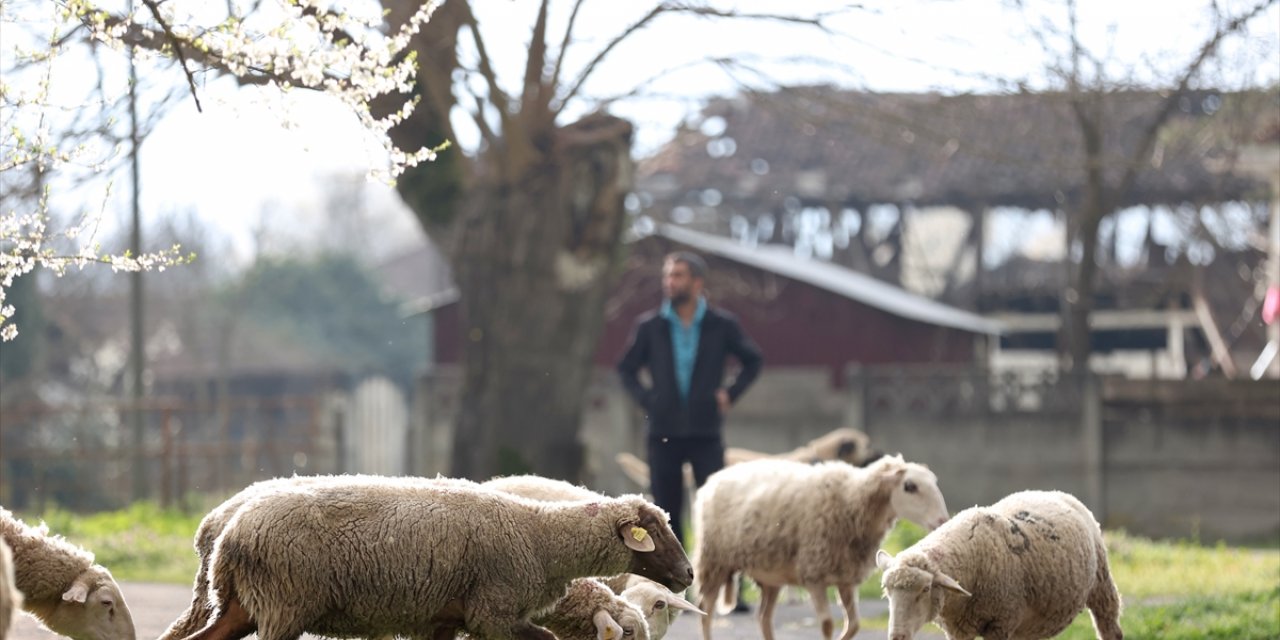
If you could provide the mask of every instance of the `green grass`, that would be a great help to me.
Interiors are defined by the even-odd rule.
[[[30,525],[37,525],[43,518],[51,531],[93,552],[97,562],[109,568],[116,580],[177,583],[190,583],[194,577],[198,563],[192,543],[196,529],[204,513],[204,509],[194,509],[189,514],[177,509],[161,509],[152,502],[138,502],[123,510],[85,515],[54,508],[38,514],[16,514]]]

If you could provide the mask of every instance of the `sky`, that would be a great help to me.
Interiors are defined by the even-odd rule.
[[[1034,86],[1044,67],[1042,48],[1027,33],[1039,20],[1063,16],[1062,3],[1030,0],[1025,11],[1011,11],[1012,0],[871,0],[831,21],[837,36],[819,36],[807,30],[760,21],[731,24],[668,18],[635,35],[612,52],[585,90],[592,96],[611,96],[631,90],[639,78],[653,78],[647,98],[618,102],[612,111],[637,123],[637,155],[653,153],[696,108],[701,97],[734,93],[736,81],[715,66],[687,67],[687,61],[704,56],[749,56],[759,60],[815,58],[838,61],[839,66],[799,63],[763,65],[775,79],[788,83],[829,83],[882,91],[979,91],[991,88],[990,77],[1030,79]],[[173,210],[195,210],[203,220],[233,237],[240,252],[245,252],[265,204],[287,204],[299,212],[318,206],[325,182],[338,173],[361,173],[379,162],[380,148],[344,108],[324,96],[298,91],[283,97],[267,89],[239,88],[224,80],[201,87],[202,114],[187,95],[179,99],[142,146],[142,206],[148,218]],[[1145,69],[1188,59],[1187,43],[1202,41],[1208,28],[1204,0],[1079,0],[1080,23],[1088,46],[1126,64],[1111,73],[1143,75]],[[506,86],[518,84],[536,3],[526,0],[495,2],[474,2],[485,41]],[[569,52],[566,68],[574,68],[652,3],[585,2],[577,31],[585,40]],[[1280,11],[1274,6],[1256,25],[1243,50],[1264,56],[1263,77],[1274,81],[1280,74]],[[374,184],[368,190],[381,208],[401,206],[389,186]],[[476,139],[474,127],[464,118],[456,120],[461,149],[472,148]],[[777,11],[779,2],[720,2],[747,11]],[[784,5],[795,10],[836,6],[846,3],[792,0]],[[272,221],[281,227],[307,224],[305,218]],[[564,21],[564,13],[552,13],[552,29]],[[1233,61],[1239,51],[1232,48],[1225,58]],[[1243,2],[1227,1],[1224,6],[1239,7]]]

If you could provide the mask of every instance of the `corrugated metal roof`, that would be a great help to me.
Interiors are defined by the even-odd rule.
[[[789,246],[768,244],[749,247],[729,238],[707,234],[668,224],[658,224],[654,233],[698,250],[812,285],[906,319],[977,333],[996,335],[1004,331],[1003,324],[916,294],[836,264],[797,257]]]

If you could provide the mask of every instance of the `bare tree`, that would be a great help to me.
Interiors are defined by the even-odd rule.
[[[604,111],[611,100],[634,97],[638,88],[603,97],[588,95],[588,81],[600,75],[618,47],[669,19],[769,22],[822,30],[829,14],[753,13],[721,8],[705,0],[668,0],[655,2],[615,34],[580,33],[579,19],[587,9],[585,0],[560,3],[537,2],[520,81],[514,88],[503,85],[487,33],[467,0],[450,0],[432,11],[419,0],[381,0],[380,24],[310,0],[282,1],[291,16],[277,29],[259,28],[251,38],[252,9],[229,2],[227,19],[201,27],[176,16],[175,4],[146,1],[133,17],[92,10],[84,15],[83,28],[95,36],[171,55],[198,99],[198,80],[208,71],[233,76],[243,83],[301,87],[332,92],[353,108],[369,128],[385,135],[399,194],[437,244],[448,248],[461,297],[463,380],[455,437],[454,475],[476,477],[527,470],[572,480],[581,477],[583,454],[577,435],[593,354],[603,323],[604,298],[616,271],[626,213],[623,202],[631,186],[633,125]],[[415,164],[457,137],[453,117],[469,117],[482,140],[474,153],[448,152],[429,164]],[[310,45],[298,48],[261,46],[278,34],[305,30]],[[405,76],[405,65],[414,63],[417,70]]]
[[[1110,135],[1120,123],[1104,107],[1108,94],[1132,85],[1125,79],[1108,77],[1106,56],[1090,50],[1082,41],[1075,0],[1066,0],[1067,24],[1065,35],[1068,46],[1065,59],[1055,61],[1050,70],[1063,83],[1082,144],[1082,154],[1079,158],[1084,177],[1079,197],[1066,203],[1069,225],[1067,234],[1069,281],[1061,296],[1062,325],[1060,351],[1063,369],[1087,369],[1091,349],[1090,322],[1098,270],[1099,229],[1103,220],[1117,211],[1144,173],[1158,167],[1157,148],[1161,134],[1182,103],[1189,99],[1225,42],[1246,32],[1249,24],[1277,4],[1276,0],[1263,0],[1232,15],[1221,14],[1217,2],[1210,5],[1217,18],[1211,33],[1197,46],[1163,89],[1161,99],[1140,116],[1143,122],[1140,135],[1123,149],[1117,150],[1107,142]],[[1051,25],[1039,34],[1048,51],[1055,30]]]

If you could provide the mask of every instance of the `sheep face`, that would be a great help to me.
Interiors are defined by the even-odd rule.
[[[969,593],[952,578],[941,572],[899,562],[882,549],[877,555],[877,566],[884,571],[881,583],[885,595],[889,600],[888,640],[910,640],[926,622],[934,619],[942,609],[944,592],[948,591],[968,597]]]
[[[50,629],[76,640],[136,640],[136,633],[132,617],[118,584],[104,568],[95,566],[81,574],[63,595],[45,622]]]
[[[894,483],[890,500],[893,511],[899,517],[905,518],[931,530],[936,529],[948,520],[949,516],[942,493],[938,487],[936,475],[921,464],[908,463],[905,468],[895,469],[888,480]]]
[[[651,640],[661,640],[665,635],[669,627],[681,611],[691,611],[701,615],[706,615],[700,609],[680,596],[659,585],[644,580],[622,591],[621,597],[635,606],[644,614]]]
[[[674,591],[683,591],[693,582],[693,569],[683,547],[668,524],[666,514],[653,505],[645,503],[638,510],[636,518],[624,520],[618,524],[617,532],[622,541],[631,551],[631,562],[627,571],[650,579]]]
[[[649,626],[639,610],[632,607],[625,607],[621,614],[616,620],[621,630],[621,636],[620,640],[651,640],[651,635]]]

